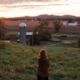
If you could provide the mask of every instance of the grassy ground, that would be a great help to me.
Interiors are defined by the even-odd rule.
[[[56,37],[54,38],[58,38],[62,35],[65,34],[68,38],[68,39],[72,40],[79,39],[80,37],[80,33],[53,33],[52,36],[52,38]],[[17,30],[14,31],[13,29],[12,31],[8,31],[6,35],[8,36],[11,35],[15,35],[16,36],[18,32]]]
[[[10,35],[17,35],[18,31],[8,31],[7,33],[8,37]]]
[[[37,66],[38,68],[37,59],[38,51],[42,48],[43,48],[47,49],[50,61],[49,76],[49,80],[80,80],[80,48],[73,48],[65,46],[54,45],[48,46],[24,46],[19,44],[13,43],[9,43],[11,44],[6,44],[5,47],[0,47],[0,80],[37,80],[36,76],[37,74]]]
[[[65,35],[68,39],[72,40],[76,40],[80,38],[80,33],[56,33],[52,34],[53,39],[55,37],[56,38],[60,38],[60,36]]]

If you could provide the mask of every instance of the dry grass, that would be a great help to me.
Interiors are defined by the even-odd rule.
[[[54,47],[54,45],[50,46],[26,46],[14,43],[10,43],[12,44],[7,44],[5,45],[5,49],[3,48],[0,49],[0,80],[37,80],[36,77],[37,73],[37,69],[38,65],[37,64],[37,56],[39,49],[43,48],[47,49],[50,61],[49,76],[49,80],[80,80],[80,49],[78,48],[74,48],[55,45]]]

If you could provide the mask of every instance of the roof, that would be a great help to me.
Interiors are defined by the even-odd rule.
[[[19,24],[19,27],[26,27],[27,26],[26,23],[22,22]]]
[[[26,32],[26,35],[33,35],[33,32]],[[18,35],[20,35],[20,32],[18,32]]]

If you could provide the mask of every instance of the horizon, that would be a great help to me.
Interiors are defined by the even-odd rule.
[[[10,18],[8,19],[13,18],[23,18],[28,17],[32,17],[45,16],[54,16],[55,18],[55,16],[59,17],[63,17],[67,16],[79,18],[80,16],[70,15],[55,15],[43,14],[39,14],[41,15],[30,16],[24,15],[26,16],[22,16],[10,17],[0,17],[0,19],[5,19]]]
[[[80,5],[80,1],[78,0],[73,0],[75,1],[71,0],[16,0],[18,1],[14,0],[9,0],[11,1],[6,0],[2,1],[0,0],[0,17],[9,18],[19,17],[30,16],[37,16],[46,14],[47,15],[55,15],[60,16],[69,15],[73,16],[80,17],[80,9],[79,11]]]

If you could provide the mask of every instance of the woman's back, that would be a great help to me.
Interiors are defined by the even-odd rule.
[[[39,60],[38,61],[39,66],[38,67],[39,72],[47,74],[45,73],[48,72],[49,62],[48,58],[47,61],[46,59],[44,63],[40,63],[42,62]]]
[[[38,74],[43,77],[44,77],[48,76],[48,72],[49,62],[48,57],[44,51],[43,51],[39,54],[38,63]]]

